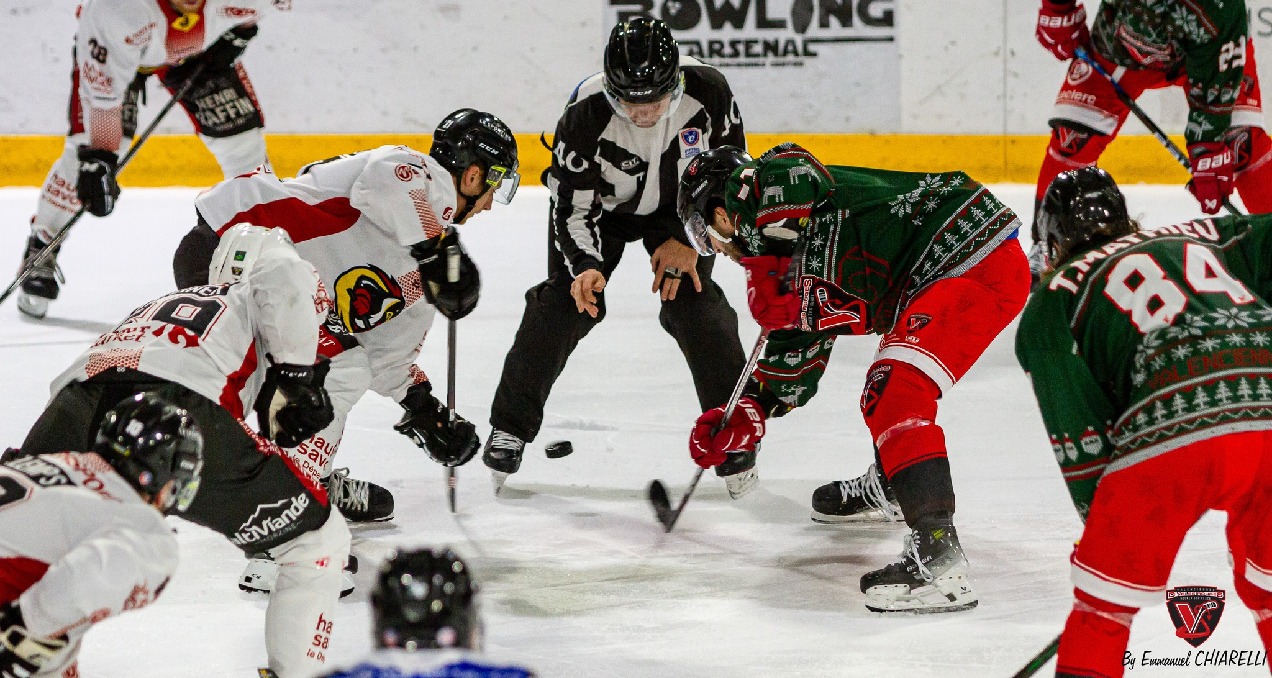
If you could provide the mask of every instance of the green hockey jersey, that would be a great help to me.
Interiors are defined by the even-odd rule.
[[[1018,217],[982,185],[961,172],[925,174],[839,166],[824,166],[803,148],[786,144],[734,172],[726,187],[726,209],[751,255],[786,254],[798,240],[797,271],[808,304],[813,294],[828,295],[852,310],[851,327],[793,329],[773,331],[749,393],[768,388],[782,405],[770,398],[766,409],[776,416],[805,403],[814,395],[837,334],[887,333],[907,304],[935,282],[964,273],[1018,231]]]
[[[1272,306],[1266,300],[1272,292],[1272,215],[1208,219],[1124,236],[1074,257],[1045,276],[1023,311],[1016,342],[1017,357],[1031,379],[1052,447],[1078,511],[1085,517],[1101,476],[1200,440],[1232,432],[1272,429]]]
[[[1172,75],[1187,72],[1187,95],[1190,111],[1185,134],[1188,143],[1218,141],[1228,128],[1244,75],[1248,26],[1247,8],[1244,0],[1105,0],[1098,10],[1092,31],[1092,47],[1102,56],[1125,68],[1158,70]]]

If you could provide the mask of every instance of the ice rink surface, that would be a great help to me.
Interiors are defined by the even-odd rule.
[[[483,589],[488,651],[536,668],[542,676],[931,676],[1009,676],[1060,631],[1071,603],[1067,556],[1081,529],[1052,455],[1027,379],[1014,360],[1014,322],[939,405],[958,496],[957,524],[981,606],[967,613],[885,617],[865,610],[859,576],[894,559],[905,531],[900,525],[824,526],[809,522],[809,496],[823,482],[858,476],[872,460],[871,443],[856,403],[877,340],[867,337],[841,339],[818,395],[808,406],[771,423],[759,461],[760,485],[736,503],[709,472],[673,533],[663,534],[643,495],[650,479],[662,478],[676,499],[695,472],[684,442],[698,410],[688,370],[674,342],[659,326],[647,255],[634,243],[606,290],[609,317],[580,344],[548,400],[545,427],[498,500],[492,495],[487,469],[477,460],[459,470],[459,514],[446,511],[442,469],[390,428],[402,412],[395,403],[371,393],[355,408],[335,464],[392,489],[397,500],[394,522],[355,529],[354,553],[362,559],[357,591],[341,604],[328,662],[351,663],[370,649],[368,588],[377,565],[393,547],[450,544],[469,560]],[[43,323],[22,319],[11,299],[0,312],[0,362],[9,366],[0,400],[0,443],[17,446],[49,397],[48,384],[77,354],[141,303],[171,289],[171,253],[194,221],[193,189],[126,189],[113,216],[79,222],[59,258],[68,280]],[[161,599],[149,608],[105,621],[88,634],[80,665],[84,678],[249,676],[264,663],[263,598],[240,593],[234,582],[245,561],[236,547],[212,532],[172,518],[181,544],[181,568]],[[545,276],[547,192],[527,186],[510,207],[499,206],[460,229],[485,283],[479,307],[459,325],[458,411],[487,435],[489,405],[522,311],[524,291]],[[1188,535],[1170,585],[1212,585],[1228,590],[1227,611],[1203,650],[1261,648],[1250,617],[1232,590],[1220,514],[1211,513]],[[1180,657],[1193,648],[1177,638],[1163,603],[1139,614],[1129,642],[1137,664],[1127,675],[1267,676],[1267,668],[1143,668],[1139,657]],[[1152,228],[1200,215],[1184,188],[1134,186],[1127,189],[1130,211]],[[11,227],[0,245],[0,262],[18,263],[37,190],[0,188],[0,214]],[[759,330],[746,313],[742,269],[721,258],[715,275],[742,317],[742,344],[750,347]],[[440,385],[445,383],[445,325],[440,321],[424,345],[419,364]],[[994,190],[1029,223],[1033,186],[995,186]],[[549,461],[541,446],[558,438],[574,441],[574,455]]]

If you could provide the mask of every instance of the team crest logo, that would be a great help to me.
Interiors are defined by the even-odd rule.
[[[916,313],[909,316],[906,322],[907,328],[910,333],[916,332],[929,324],[932,319],[930,315],[920,313]]]
[[[400,164],[395,167],[394,172],[396,177],[403,182],[411,182],[419,173],[417,170],[406,164]]]
[[[866,416],[872,415],[891,375],[892,365],[885,363],[881,363],[874,366],[867,375],[864,389],[861,397],[860,408]]]
[[[377,267],[368,264],[349,269],[338,277],[335,285],[337,310],[342,323],[349,332],[356,333],[365,332],[393,318],[407,308],[401,287],[393,277]]]
[[[1225,590],[1210,586],[1186,586],[1169,589],[1166,593],[1166,601],[1169,614],[1176,629],[1176,635],[1187,642],[1195,648],[1203,644],[1215,630],[1220,620],[1225,604]]]
[[[1079,59],[1074,59],[1068,72],[1067,77],[1067,82],[1071,85],[1078,85],[1090,77],[1093,72],[1092,67],[1086,61]]]

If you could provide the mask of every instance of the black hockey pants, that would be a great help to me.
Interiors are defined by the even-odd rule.
[[[85,382],[73,382],[58,392],[30,431],[21,448],[21,455],[92,450],[101,418],[123,399],[146,390],[188,411],[197,422],[204,439],[204,461],[198,493],[187,512],[172,514],[219,532],[249,555],[267,551],[324,524],[330,512],[325,491],[319,486],[302,478],[281,455],[267,451],[279,449],[270,445],[259,445],[230,413],[221,406],[183,386],[141,372],[113,370]]]
[[[579,312],[569,290],[574,279],[549,233],[548,256],[548,279],[527,291],[525,311],[512,347],[507,355],[491,411],[491,425],[527,441],[534,440],[542,424],[544,407],[553,385],[579,341],[606,316],[604,292],[597,294],[599,312],[596,318]],[[737,315],[718,286],[710,277],[715,257],[700,257],[696,266],[704,291],[697,293],[688,277],[681,281],[675,300],[663,301],[659,317],[661,327],[675,339],[688,364],[703,411],[726,403],[745,365],[745,356],[739,340]],[[620,260],[627,243],[639,240],[650,255],[668,239],[667,223],[655,217],[620,216],[606,213],[599,219],[602,247],[602,272],[608,281]]]

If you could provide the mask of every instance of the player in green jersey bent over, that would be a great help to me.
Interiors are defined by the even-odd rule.
[[[1227,529],[1237,593],[1253,614],[1265,647],[1272,646],[1272,462],[1272,303],[1272,216],[1237,216],[1200,220],[1147,232],[1129,218],[1123,196],[1106,171],[1091,167],[1060,173],[1045,193],[1038,221],[1049,266],[1023,314],[1017,334],[1017,356],[1032,380],[1052,448],[1086,528],[1071,557],[1075,602],[1059,646],[1057,676],[1122,676],[1131,620],[1139,608],[1163,603],[1172,563],[1186,533],[1210,508],[1229,512]],[[1205,609],[1189,608],[1209,627]]]
[[[1025,303],[1029,285],[1028,263],[1016,238],[1019,221],[1015,214],[980,184],[961,172],[924,174],[825,165],[795,144],[782,144],[753,162],[742,150],[726,146],[695,157],[682,177],[678,211],[696,248],[704,254],[721,251],[747,268],[749,307],[758,324],[771,331],[765,352],[731,418],[716,436],[711,431],[723,420],[723,407],[704,412],[690,437],[691,454],[701,467],[722,463],[728,453],[755,448],[769,417],[783,416],[813,397],[837,335],[882,334],[859,404],[875,446],[876,461],[861,478],[821,486],[813,495],[814,521],[839,522],[874,512],[904,519],[911,530],[899,561],[862,576],[861,587],[871,610],[939,612],[971,608],[978,601],[966,579],[967,563],[952,522],[955,500],[943,431],[936,423],[936,400],[954,386]]]

